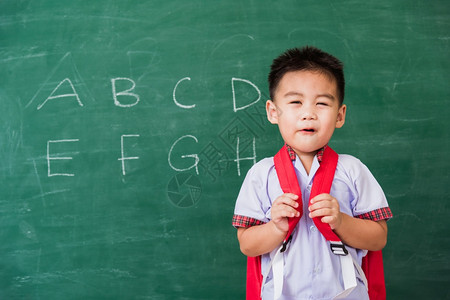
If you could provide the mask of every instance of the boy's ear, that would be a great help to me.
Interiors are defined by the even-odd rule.
[[[272,100],[267,100],[266,103],[266,109],[267,117],[270,123],[274,124],[278,124],[278,115],[277,108],[275,104]]]
[[[336,128],[340,128],[344,125],[345,121],[346,111],[346,105],[344,104],[339,108],[338,113],[336,124]]]

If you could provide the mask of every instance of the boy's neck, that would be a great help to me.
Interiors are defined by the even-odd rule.
[[[298,153],[296,150],[297,155],[299,158],[302,164],[305,169],[306,173],[309,175],[314,159],[314,158],[318,151],[316,151],[308,153]]]

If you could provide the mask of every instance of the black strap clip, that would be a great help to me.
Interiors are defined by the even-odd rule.
[[[287,248],[288,243],[292,240],[292,235],[290,235],[288,239],[283,242],[282,247],[280,250],[280,253],[283,253]]]
[[[331,250],[335,255],[339,255],[344,256],[348,255],[348,251],[345,247],[345,245],[341,242],[330,242],[330,246]]]

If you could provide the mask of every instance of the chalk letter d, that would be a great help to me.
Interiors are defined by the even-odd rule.
[[[233,103],[233,108],[234,112],[238,112],[236,111],[241,110],[251,106],[258,102],[261,98],[261,93],[257,86],[248,80],[244,79],[234,78],[232,78],[232,83]],[[236,106],[236,100],[235,85],[235,81],[240,81],[246,83],[250,85],[256,90],[258,94],[258,98],[256,100],[249,104],[239,107]]]

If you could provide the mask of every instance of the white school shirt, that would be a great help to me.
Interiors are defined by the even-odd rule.
[[[284,270],[284,281],[281,300],[316,299],[331,299],[344,290],[339,256],[332,253],[328,242],[314,225],[313,221],[308,215],[308,204],[314,175],[319,167],[319,162],[315,156],[309,176],[297,156],[294,165],[302,194],[303,209],[304,213],[292,234],[292,239],[287,250],[283,253],[285,265]],[[349,155],[339,155],[337,167],[330,194],[338,200],[341,212],[354,216],[360,215],[385,208],[390,211],[383,191],[367,167],[354,157]],[[244,181],[237,199],[234,214],[238,216],[243,216],[261,221],[265,223],[271,220],[271,205],[283,192],[280,186],[274,165],[273,157],[262,160],[254,165],[248,172]],[[357,274],[357,286],[346,299],[364,300],[369,299],[367,290],[362,281]],[[262,300],[272,299],[274,294],[273,288],[272,271],[270,271],[267,279],[262,289]],[[347,250],[359,264],[367,251],[353,248],[346,246]],[[270,264],[269,252],[261,257],[261,270],[263,275]]]

